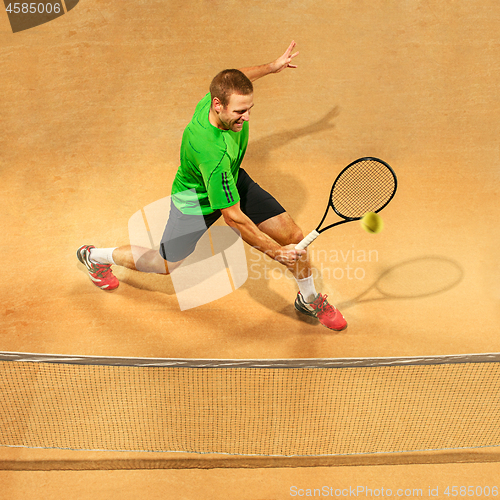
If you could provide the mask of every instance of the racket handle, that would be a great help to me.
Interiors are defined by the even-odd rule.
[[[295,249],[300,250],[304,249],[308,246],[318,237],[320,233],[315,230],[313,230],[300,242],[296,245]]]

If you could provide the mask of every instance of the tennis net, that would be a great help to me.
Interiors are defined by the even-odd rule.
[[[183,452],[270,456],[326,456],[487,447],[500,446],[500,354],[357,359],[219,360],[88,357],[4,352],[0,354],[0,446],[118,451]]]

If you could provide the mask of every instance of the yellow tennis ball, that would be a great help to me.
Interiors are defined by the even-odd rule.
[[[367,212],[362,218],[360,222],[363,229],[367,232],[371,234],[376,234],[382,231],[384,225],[381,217],[377,213],[371,212]]]

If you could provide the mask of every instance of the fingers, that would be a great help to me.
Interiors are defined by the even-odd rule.
[[[296,41],[292,41],[288,48],[287,49],[284,55],[284,57],[286,60],[286,67],[293,68],[297,68],[297,65],[290,64],[291,60],[297,56],[298,54],[299,56],[299,51],[295,52],[297,53],[292,54],[292,52],[296,45]]]
[[[297,56],[299,55],[299,51],[296,52],[292,54],[289,53],[288,55],[288,59],[291,60]]]
[[[293,265],[297,263],[306,252],[304,251],[306,250],[294,250],[293,253],[291,253],[289,260],[288,265]]]
[[[275,260],[279,262],[284,265],[289,266],[296,264],[299,259],[306,254],[306,250],[302,249],[303,250],[298,250],[293,247],[291,249],[290,246],[291,245],[284,247],[279,251],[277,256]]]
[[[288,57],[296,46],[296,42],[293,40],[287,49],[285,53]]]

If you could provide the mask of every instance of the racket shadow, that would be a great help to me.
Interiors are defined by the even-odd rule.
[[[444,293],[459,285],[464,276],[464,270],[459,263],[447,257],[430,255],[415,258],[403,261],[385,270],[370,287],[352,299],[337,304],[338,308],[342,310],[362,303],[383,300],[420,299]]]

